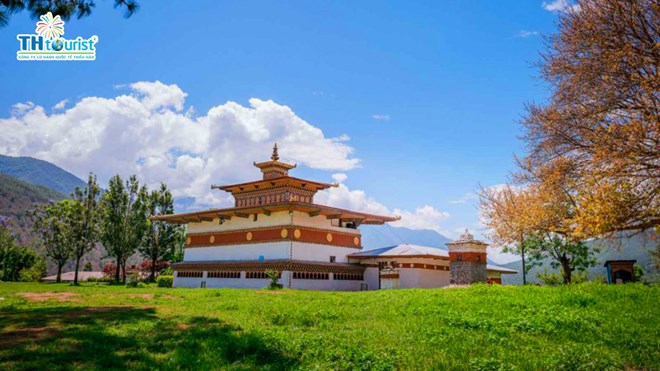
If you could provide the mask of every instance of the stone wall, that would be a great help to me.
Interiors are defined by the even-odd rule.
[[[467,285],[479,282],[487,282],[488,278],[487,267],[485,262],[461,261],[451,261],[450,263],[451,279],[451,283],[459,285]]]

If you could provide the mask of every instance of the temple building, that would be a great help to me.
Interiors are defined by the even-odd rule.
[[[234,207],[155,216],[154,220],[187,225],[187,236],[183,262],[174,264],[174,287],[217,287],[262,288],[267,285],[267,269],[280,272],[279,283],[284,287],[296,289],[353,291],[413,287],[442,287],[451,283],[464,284],[475,282],[501,282],[499,278],[501,273],[516,273],[504,268],[487,266],[484,243],[472,239],[465,241],[459,240],[449,245],[449,253],[435,248],[407,245],[364,251],[359,226],[366,224],[380,225],[399,219],[395,217],[376,215],[342,209],[313,203],[316,192],[338,185],[301,179],[289,176],[288,172],[297,166],[280,162],[276,144],[270,160],[253,164],[262,171],[262,179],[245,183],[210,187],[215,189],[231,193],[235,202]]]

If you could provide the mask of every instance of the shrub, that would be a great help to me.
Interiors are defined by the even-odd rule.
[[[19,272],[20,277],[20,281],[27,282],[31,282],[38,281],[46,275],[47,271],[46,261],[42,256],[38,256],[34,264],[29,268],[24,268]]]
[[[167,267],[160,271],[159,274],[160,275],[169,276],[173,276],[174,272],[174,271],[172,266],[167,266]]]
[[[633,269],[634,274],[635,278],[635,281],[638,282],[642,281],[643,276],[647,273],[646,272],[641,265],[637,264],[634,264]]]
[[[126,287],[133,288],[139,287],[138,286],[139,281],[140,283],[140,278],[138,273],[136,272],[132,273],[127,277]]]
[[[543,271],[544,272],[537,272],[536,275],[539,280],[545,285],[552,286],[557,286],[563,283],[563,278],[561,274],[552,272],[548,273],[547,269],[545,267]]]
[[[172,287],[173,285],[173,276],[169,275],[160,275],[156,278],[157,286],[160,287]]]
[[[278,281],[280,276],[280,272],[273,270],[266,270],[265,273],[268,277],[270,281],[268,287],[268,289],[273,290],[282,288],[282,285],[278,284]]]

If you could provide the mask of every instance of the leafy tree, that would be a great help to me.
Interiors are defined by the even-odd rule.
[[[658,69],[660,62],[660,6],[657,0],[580,0],[578,10],[570,10],[559,17],[559,33],[549,37],[548,52],[544,54],[541,66],[542,75],[552,88],[551,99],[545,104],[528,106],[528,116],[523,121],[525,132],[523,137],[529,150],[528,156],[518,161],[526,180],[539,181],[559,167],[571,181],[565,188],[575,206],[573,221],[578,227],[574,230],[576,238],[583,239],[611,234],[620,231],[639,231],[660,226],[660,104]]]
[[[99,198],[100,188],[97,183],[95,175],[89,174],[87,186],[84,190],[77,187],[72,196],[73,198],[71,212],[69,215],[69,221],[72,232],[70,236],[75,246],[74,252],[75,258],[75,267],[74,284],[78,285],[78,275],[81,258],[95,246],[99,238],[99,230],[98,230],[100,211],[98,199]]]
[[[561,268],[561,274],[563,277],[563,283],[568,284],[572,282],[572,274],[574,271],[585,272],[587,268],[597,264],[593,252],[587,245],[581,242],[572,242],[564,237],[554,234],[536,234],[529,237],[525,242],[530,258],[530,266],[540,266],[544,260],[550,258],[552,268],[556,269]]]
[[[0,217],[0,281],[17,281],[21,279],[21,272],[26,269],[30,269],[34,265],[38,258],[35,251],[24,246],[18,244],[8,228],[8,218]]]
[[[509,185],[498,188],[481,188],[479,193],[480,201],[480,212],[490,230],[487,234],[493,243],[504,247],[502,251],[522,255],[523,285],[527,282],[526,277],[531,267],[526,265],[525,240],[528,235],[534,232],[534,216],[528,206],[533,196],[529,190]]]
[[[101,241],[109,256],[115,257],[116,263],[115,280],[120,281],[120,269],[123,274],[122,279],[125,280],[126,272],[126,261],[141,245],[144,239],[145,232],[148,227],[148,195],[146,187],[140,187],[136,177],[132,176],[124,183],[119,174],[110,178],[108,190],[104,192],[101,201],[102,208],[101,227]]]
[[[158,266],[158,262],[162,260],[169,260],[175,253],[176,247],[179,239],[181,239],[180,226],[166,223],[162,221],[157,221],[152,219],[148,219],[145,237],[139,248],[139,252],[146,258],[150,260],[150,274],[149,279],[154,282],[156,273]],[[160,189],[150,192],[148,202],[148,212],[150,216],[170,214],[174,212],[174,204],[172,196],[170,192],[165,184],[161,184]]]
[[[27,282],[39,281],[42,278],[46,276],[47,271],[47,267],[45,259],[41,256],[37,256],[34,263],[31,267],[21,269],[19,274],[20,278],[20,281]]]
[[[93,271],[93,267],[91,262],[86,262],[83,268],[83,271]]]
[[[40,239],[44,247],[46,256],[52,259],[57,264],[57,275],[56,282],[61,282],[61,277],[62,269],[74,253],[75,247],[72,237],[71,213],[76,203],[68,199],[48,205],[41,205],[37,206],[33,213],[34,221],[34,231]]]
[[[50,12],[54,15],[60,15],[64,20],[68,20],[75,15],[78,19],[90,15],[95,4],[94,0],[0,0],[0,28],[8,24],[10,15],[25,10],[29,12],[32,18],[37,19],[42,15]],[[139,8],[139,3],[135,0],[115,0],[115,8],[124,8],[124,16],[127,18],[134,14]]]

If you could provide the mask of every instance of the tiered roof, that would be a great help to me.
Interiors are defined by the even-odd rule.
[[[263,179],[250,182],[222,186],[212,185],[211,189],[218,189],[231,193],[235,200],[235,207],[165,215],[152,217],[156,220],[162,220],[171,223],[185,224],[191,222],[211,221],[215,219],[228,220],[234,217],[241,217],[246,218],[251,214],[267,214],[279,211],[296,211],[305,212],[312,216],[322,215],[329,219],[339,219],[345,222],[351,222],[357,224],[381,224],[398,220],[398,218],[351,211],[323,205],[314,204],[313,199],[315,192],[337,186],[337,184],[322,183],[288,176],[288,171],[297,166],[279,161],[277,144],[275,144],[270,161],[253,164],[263,172]]]

